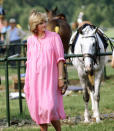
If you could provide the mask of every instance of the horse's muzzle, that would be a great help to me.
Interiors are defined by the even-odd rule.
[[[93,75],[93,66],[90,65],[90,66],[85,67],[85,71],[88,75],[89,74]]]

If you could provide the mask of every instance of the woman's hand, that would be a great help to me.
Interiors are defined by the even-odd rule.
[[[58,82],[58,87],[61,92],[64,86],[64,79],[59,79]]]

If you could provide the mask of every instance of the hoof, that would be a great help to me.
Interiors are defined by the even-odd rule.
[[[100,123],[101,121],[98,117],[98,119],[94,117],[92,117],[92,122]]]
[[[96,119],[96,123],[100,123],[102,121],[100,119]]]

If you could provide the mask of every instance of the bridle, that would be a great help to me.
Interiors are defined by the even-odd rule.
[[[83,59],[87,58],[85,57],[91,57],[89,58],[93,59],[95,65],[96,62],[97,65],[96,56],[97,55],[88,54],[90,53],[86,53],[84,54],[83,55]]]
[[[82,44],[81,46],[81,50],[83,57],[83,62],[86,57],[91,57],[89,58],[93,59],[94,63],[94,65],[97,64],[97,55],[100,48],[99,47],[97,36],[96,35],[94,36],[84,36],[81,38],[87,38],[91,37],[95,38],[95,42],[96,40],[95,45],[95,53],[93,54],[87,53],[83,53],[82,48]]]

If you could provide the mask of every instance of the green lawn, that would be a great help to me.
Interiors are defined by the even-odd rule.
[[[113,38],[114,38],[114,28],[108,28],[105,32],[108,37]]]
[[[114,113],[114,69],[111,68],[109,64],[107,67],[107,73],[108,79],[105,80],[101,85],[101,92],[100,109],[100,113],[103,114],[107,114]],[[113,131],[114,129],[114,115],[112,118],[108,117],[103,119],[101,123],[97,124],[96,123],[84,124],[83,121],[80,122],[76,124],[69,124],[63,123],[62,126],[62,131]],[[70,96],[64,96],[64,104],[66,115],[70,117],[83,116],[84,110],[84,103],[82,98],[82,94],[78,93],[72,93],[72,95]],[[26,103],[25,99],[24,101],[23,99],[23,113],[24,114],[20,115],[19,108],[19,101],[17,100],[10,100],[10,110],[11,122],[20,121],[21,123],[24,119],[25,122],[26,120],[31,121]],[[2,129],[0,131],[38,131],[39,129],[39,127],[34,124],[32,125],[28,124],[27,126],[26,124],[21,126],[12,125],[11,127],[5,128],[0,128]],[[1,91],[3,92],[0,92],[0,122],[6,119],[6,104],[5,95],[5,91]],[[70,67],[71,68],[68,68],[69,79],[78,79],[77,73],[76,70],[75,70]],[[52,126],[49,126],[49,131],[54,131],[54,130]],[[16,70],[12,71],[10,70],[10,75],[11,73],[16,73]],[[89,106],[90,114],[91,112],[91,104],[90,102]],[[12,89],[9,90],[12,91]],[[1,124],[0,126],[1,127]]]

